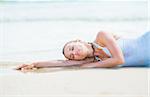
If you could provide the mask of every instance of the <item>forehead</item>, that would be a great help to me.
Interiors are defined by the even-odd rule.
[[[69,47],[76,46],[80,46],[81,44],[81,42],[73,42],[75,41],[69,43],[65,46],[64,50],[69,50],[71,48]]]
[[[70,42],[72,43],[69,43],[65,46],[64,51],[66,57],[69,57],[70,56],[70,52],[71,46],[72,48],[75,44],[75,42]]]

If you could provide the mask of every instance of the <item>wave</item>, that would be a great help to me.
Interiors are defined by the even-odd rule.
[[[81,21],[90,22],[109,21],[113,22],[120,21],[145,21],[149,20],[147,6],[148,8],[147,2],[143,1],[137,1],[139,2],[133,1],[121,1],[108,1],[88,0],[59,0],[39,1],[34,0],[28,1],[16,0],[12,1],[4,0],[0,2],[0,14],[1,12],[0,18],[0,22],[23,22],[50,21]]]
[[[67,18],[63,17],[65,18],[61,17],[63,18],[31,18],[17,19],[8,19],[10,18],[6,19],[1,19],[0,21],[1,23],[4,22],[2,23],[7,22],[36,22],[41,21],[39,22],[44,21],[48,21],[46,22],[53,21],[58,21],[56,22],[61,21],[67,21],[65,22],[69,21],[67,22],[71,21],[75,21],[88,22],[113,22],[128,21],[149,21],[150,19],[150,18],[143,17],[129,18],[81,18],[83,17],[75,18]]]

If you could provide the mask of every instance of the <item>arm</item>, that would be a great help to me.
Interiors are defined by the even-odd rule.
[[[82,64],[80,67],[87,68],[95,68],[93,67],[100,68],[109,68],[114,67],[120,64],[121,64],[123,63],[119,63],[118,60],[117,60],[114,58],[108,58],[108,59],[101,61],[94,62]]]
[[[79,61],[71,60],[59,60],[47,61],[43,62],[45,61],[41,62],[32,63],[35,67],[39,68],[52,67],[64,67],[71,66],[75,66],[83,64],[88,63],[93,61],[93,59],[87,59]]]
[[[99,62],[95,62],[87,64],[84,64],[80,67],[114,67],[120,64],[123,64],[124,62],[124,57],[122,52],[114,37],[110,34],[105,32],[99,32],[96,38],[95,42],[99,43],[98,44],[108,48],[108,49],[110,52],[112,56],[112,57],[105,60]]]
[[[79,61],[69,60],[55,60],[47,61],[37,62],[30,64],[24,64],[14,69],[19,70],[28,70],[36,68],[40,68],[55,67],[62,67],[73,66],[77,66],[82,64],[89,63],[93,61],[93,58],[87,58],[87,59]]]

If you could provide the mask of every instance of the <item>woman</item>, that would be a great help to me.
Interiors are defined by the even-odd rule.
[[[149,40],[150,36],[150,32],[147,32],[143,35],[135,39],[122,39],[112,34],[101,31],[101,32],[98,33],[94,42],[92,43],[86,42],[79,40],[71,41],[65,44],[64,48],[63,49],[63,53],[67,60],[58,60],[43,62],[38,62],[30,64],[24,64],[18,67],[17,70],[28,70],[37,68],[52,67],[58,67],[75,66],[73,65],[85,68],[91,68],[95,67],[108,68],[120,66],[123,67],[129,66],[148,67],[150,64],[150,50],[149,52],[150,46],[150,42]]]

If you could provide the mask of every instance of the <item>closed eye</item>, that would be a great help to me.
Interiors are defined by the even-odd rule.
[[[69,51],[73,51],[74,49],[74,47],[70,47],[69,50]]]

